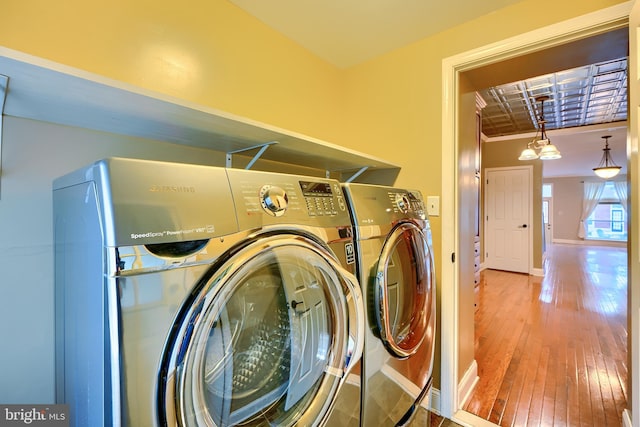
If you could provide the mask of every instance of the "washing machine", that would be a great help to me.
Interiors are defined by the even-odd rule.
[[[352,226],[338,182],[328,179],[274,174],[183,164],[127,159],[106,159],[55,180],[53,188],[55,259],[56,339],[56,402],[69,404],[71,426],[214,426],[329,425],[343,417],[334,409],[352,393],[349,388],[360,381],[348,380],[358,368],[363,347],[365,323],[362,295],[355,277]]]
[[[430,225],[426,213],[421,192],[384,186],[351,183],[342,185],[354,223],[357,260],[357,274],[364,295],[367,314],[367,329],[362,367],[362,426],[407,426],[419,419],[421,423],[427,422],[429,418],[423,403],[431,388],[435,343],[436,313],[436,289]]]

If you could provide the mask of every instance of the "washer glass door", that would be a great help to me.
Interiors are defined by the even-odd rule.
[[[411,222],[404,222],[394,227],[384,244],[377,268],[375,294],[376,318],[381,339],[388,351],[393,355],[400,358],[406,358],[416,353],[428,333],[429,320],[432,315],[433,284],[434,278],[432,257],[427,239],[421,229]]]
[[[242,424],[247,426],[274,425],[317,425],[326,417],[334,396],[352,365],[349,361],[355,348],[352,327],[349,323],[351,292],[357,292],[357,284],[329,253],[316,244],[299,236],[294,238],[269,238],[250,245],[216,268],[203,280],[183,319],[167,358],[165,398],[166,412],[160,416],[187,426],[205,425],[226,426]]]

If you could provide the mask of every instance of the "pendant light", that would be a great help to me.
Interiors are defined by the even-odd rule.
[[[603,155],[599,164],[597,168],[593,168],[594,173],[598,176],[604,179],[609,179],[615,176],[620,172],[621,168],[620,166],[616,166],[610,156],[610,150],[608,140],[612,135],[607,135],[600,138],[605,139],[605,148],[603,148]]]
[[[551,144],[550,140],[546,134],[544,115],[544,101],[548,100],[550,96],[540,96],[535,98],[536,102],[540,102],[540,116],[538,120],[538,127],[534,139],[528,143],[527,147],[521,154],[518,159],[521,160],[531,160],[540,159],[544,160],[559,159],[561,158],[561,154],[555,145]],[[540,135],[540,139],[538,139],[538,135]],[[539,153],[535,151],[539,149]]]

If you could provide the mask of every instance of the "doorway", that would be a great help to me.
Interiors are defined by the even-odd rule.
[[[532,224],[531,206],[532,192],[532,168],[528,166],[508,168],[493,168],[485,170],[485,193],[484,260],[485,268],[523,273],[530,273],[530,247]]]
[[[547,257],[547,252],[550,248],[553,242],[553,232],[551,220],[551,213],[555,211],[553,211],[553,201],[552,197],[545,197],[543,192],[542,212],[543,230],[543,260]]]
[[[460,410],[461,397],[459,393],[459,380],[464,377],[458,372],[466,367],[460,365],[460,356],[459,327],[460,317],[465,315],[465,308],[460,307],[460,286],[455,255],[460,250],[460,242],[469,237],[459,234],[460,211],[466,207],[457,205],[458,195],[457,177],[458,123],[459,77],[463,73],[486,66],[521,57],[525,55],[554,49],[558,47],[609,31],[626,27],[631,5],[625,3],[601,11],[528,33],[443,60],[443,145],[442,149],[443,171],[452,171],[443,175],[442,202],[442,247],[443,259],[452,254],[452,263],[442,263],[442,283],[446,285],[442,289],[442,329],[442,378],[440,394],[440,408],[443,415],[472,425],[484,425],[486,421]]]

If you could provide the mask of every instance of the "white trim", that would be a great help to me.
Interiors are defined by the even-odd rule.
[[[458,367],[458,299],[459,285],[457,273],[457,265],[449,260],[452,253],[458,253],[458,208],[456,202],[458,196],[457,175],[458,171],[457,156],[457,129],[458,77],[461,72],[582,38],[625,26],[633,3],[629,1],[604,9],[462,53],[442,59],[442,203],[441,256],[442,260],[441,277],[442,288],[441,297],[441,413],[449,418],[457,417]]]
[[[458,424],[465,427],[496,427],[496,425],[491,422],[484,419],[474,414],[468,412],[462,411],[458,411],[451,419]]]
[[[623,427],[632,427],[631,413],[630,413],[629,409],[624,409],[622,415],[622,423]]]
[[[611,131],[619,129],[627,129],[627,122],[616,122],[614,123],[607,123],[568,128],[558,129],[554,129],[546,131],[546,134],[551,137],[566,135],[577,135],[600,131]],[[536,132],[524,132],[524,133],[492,137],[488,137],[485,135],[483,142],[491,143],[494,142],[511,141],[517,139],[532,138],[536,136]]]
[[[479,380],[478,371],[478,365],[475,359],[474,359],[468,369],[463,376],[458,387],[459,393],[458,405],[461,409],[471,396]]]
[[[418,386],[417,386],[408,379],[393,368],[386,364],[382,366],[381,371],[384,375],[403,389],[403,390],[414,398],[415,398],[419,395],[421,391]]]
[[[440,415],[440,391],[437,389],[432,387],[431,392],[429,397],[423,400],[421,406],[426,409],[439,415]]]
[[[583,240],[561,239],[553,239],[553,243],[564,244],[580,245],[587,246],[597,246],[620,247],[627,247],[627,242],[623,242],[600,240]]]
[[[457,110],[458,94],[456,65],[462,61],[451,58],[445,58],[442,63],[442,121],[442,186],[441,257],[442,261],[441,278],[441,373],[440,402],[441,414],[450,419],[458,410],[457,402],[458,366],[458,313],[459,289],[457,265],[451,258],[458,250],[458,226],[459,218],[456,201],[458,197],[457,174],[457,119],[456,114]]]
[[[386,364],[381,367],[381,372],[393,382],[394,382],[408,394],[415,399],[421,392],[420,388],[413,383],[408,379],[393,368]],[[440,391],[431,386],[429,394],[423,399],[420,406],[421,406],[428,410],[439,413],[440,399]]]
[[[530,275],[540,277],[544,277],[544,269],[540,268],[531,268],[530,273]]]

